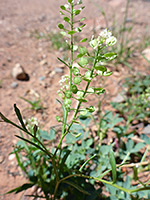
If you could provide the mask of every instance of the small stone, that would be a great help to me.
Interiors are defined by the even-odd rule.
[[[150,134],[150,124],[146,125],[148,126],[145,126],[142,132],[145,134]]]
[[[13,69],[12,71],[12,75],[15,79],[25,81],[29,80],[29,76],[25,71],[23,67],[22,67],[20,63],[17,63]]]
[[[10,154],[8,158],[9,161],[10,159],[10,161],[14,159],[15,158],[15,154]]]
[[[40,79],[38,80],[43,81],[45,78],[45,76],[42,76],[38,78]]]
[[[8,57],[7,60],[9,62],[13,61],[12,60],[11,57]]]
[[[4,156],[1,155],[0,158],[0,164],[3,163],[4,159]]]
[[[6,65],[6,63],[2,63],[2,66],[5,67]]]
[[[124,99],[122,95],[120,94],[117,95],[117,96],[113,98],[113,102],[115,102],[119,103],[124,102]]]
[[[41,60],[40,65],[43,66],[48,64],[47,60],[43,59],[45,60]]]
[[[18,87],[18,83],[17,82],[13,82],[12,84],[11,82],[11,88],[12,88],[14,89]]]
[[[56,73],[63,73],[64,71],[64,69],[63,68],[55,67],[54,70]]]
[[[46,16],[44,15],[42,15],[38,18],[40,22],[44,22],[46,20]]]

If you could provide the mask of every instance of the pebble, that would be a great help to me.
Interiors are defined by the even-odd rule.
[[[1,155],[0,158],[0,164],[3,163],[4,159],[4,156]]]
[[[42,15],[38,18],[40,22],[44,22],[46,20],[46,16],[44,15]]]
[[[40,62],[41,67],[42,66],[49,64],[48,63],[46,59],[42,60]]]
[[[10,161],[14,159],[15,158],[15,154],[10,154],[8,158],[9,161],[10,159]]]
[[[115,102],[119,103],[124,102],[124,97],[120,94],[117,95],[117,96],[113,98],[113,102]]]
[[[7,60],[9,62],[13,61],[12,60],[11,57],[8,57]]]
[[[146,125],[148,126],[145,126],[142,132],[145,134],[150,134],[150,124]]]
[[[15,79],[25,81],[29,80],[29,76],[25,71],[23,67],[22,67],[20,63],[17,63],[12,70],[12,75]]]
[[[38,78],[40,79],[38,80],[43,81],[45,78],[45,76],[42,76]]]
[[[14,89],[18,87],[18,83],[17,82],[13,82],[12,84],[11,82],[11,88],[12,88]]]
[[[63,68],[55,67],[54,70],[56,73],[63,73],[64,71],[64,69]]]

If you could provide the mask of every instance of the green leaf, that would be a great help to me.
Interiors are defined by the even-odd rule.
[[[14,106],[15,112],[23,128],[23,130],[24,128],[26,132],[27,130],[23,121],[20,111],[17,107],[15,103]]]
[[[47,140],[51,140],[51,138],[50,134],[46,131],[44,131],[40,130],[40,137],[41,135],[42,139]]]
[[[141,142],[137,144],[136,144],[132,150],[131,149],[131,153],[139,152],[139,150],[143,148],[144,146],[145,148],[145,144]]]
[[[58,24],[59,29],[64,29],[64,25],[62,24]]]
[[[23,171],[27,174],[27,173],[26,169],[23,165],[17,152],[16,151],[14,152],[16,156],[17,162],[19,166],[22,170]]]
[[[66,10],[66,7],[63,5],[62,5],[59,7],[63,10]]]
[[[82,10],[75,10],[74,13],[75,15],[79,15],[81,11]]]
[[[134,144],[133,140],[129,139],[126,144],[126,150],[129,152],[131,152],[134,146]]]
[[[68,34],[71,35],[75,34],[77,32],[75,31],[68,31]]]
[[[80,102],[84,102],[84,103],[88,101],[84,99],[79,98],[81,99],[76,99]]]
[[[83,65],[84,66],[88,64],[88,59],[84,57],[82,57],[78,59],[80,60],[79,61],[80,65]]]
[[[82,43],[87,41],[87,38],[85,38],[79,41]]]
[[[9,194],[15,192],[16,194],[23,191],[28,189],[34,186],[36,184],[32,183],[28,183],[24,184],[21,186],[13,189],[7,192],[6,194]]]
[[[103,71],[101,72],[106,72],[107,70],[107,68],[103,66],[95,66],[95,69],[98,70]]]
[[[84,47],[80,46],[78,49],[79,53],[83,55],[86,55],[84,54],[88,53],[88,51],[86,47]]]
[[[103,94],[105,91],[105,89],[101,88],[92,88],[94,89],[94,93],[95,92],[98,94]]]
[[[11,121],[7,118],[0,112],[0,116],[3,121],[12,125],[23,131],[26,131],[24,129],[13,122]]]
[[[108,60],[112,60],[116,58],[117,56],[117,54],[113,52],[109,52],[109,53],[104,54],[104,57],[108,59]]]
[[[61,10],[60,13],[61,15],[65,15]]]
[[[79,191],[83,193],[83,194],[90,195],[90,193],[89,193],[78,185],[72,182],[68,181],[62,181],[65,183],[75,188]]]
[[[113,72],[106,72],[102,75],[104,76],[108,76],[112,75]]]
[[[150,139],[147,135],[143,134],[141,136],[142,141],[143,140],[144,140],[146,144],[150,145]]]
[[[57,58],[57,59],[68,67],[70,66],[64,61],[58,57]]]
[[[117,182],[116,181],[117,174],[116,167],[116,162],[114,153],[111,149],[110,154],[110,164],[112,169],[112,173],[113,183]]]
[[[65,107],[64,106],[60,100],[56,99],[61,105],[63,110],[63,124],[65,124],[66,111]]]
[[[84,21],[86,18],[84,17],[80,19],[80,22]]]
[[[67,17],[64,17],[64,21],[68,22],[69,24],[70,20],[68,17]]]

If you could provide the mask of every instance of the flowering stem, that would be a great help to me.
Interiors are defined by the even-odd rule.
[[[58,145],[54,154],[54,158],[56,154],[61,145],[62,142],[65,137],[69,132],[71,127],[76,119],[78,112],[82,103],[83,102],[79,102],[77,106],[76,110],[74,114],[74,116],[71,122],[66,131],[66,133],[65,131],[63,135],[62,133],[62,136],[60,140]],[[99,46],[96,52],[95,57],[95,58],[91,72],[90,77],[92,78],[95,67],[97,62],[97,58],[99,54],[100,49]],[[89,81],[86,86],[83,96],[84,98],[86,94],[90,84],[90,81]]]
[[[73,41],[74,37],[73,39],[73,34],[71,34],[71,57],[70,70],[70,90],[71,92],[72,82],[72,72],[73,58],[73,53],[74,39]],[[71,31],[73,31],[73,3],[71,3],[71,21],[70,25],[71,27]]]

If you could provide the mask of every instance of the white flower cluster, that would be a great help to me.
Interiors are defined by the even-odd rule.
[[[30,129],[31,128],[32,129],[35,125],[38,126],[38,121],[36,117],[32,117],[32,118],[27,120],[27,128]]]
[[[112,36],[112,34],[109,30],[105,29],[99,34],[98,38],[94,39],[92,35],[92,38],[90,42],[90,46],[94,49],[95,49],[99,46],[102,46],[105,41],[106,46],[113,46],[117,41],[116,37]]]
[[[68,83],[69,79],[69,75],[63,75],[61,78],[61,80],[59,80],[59,85],[61,86],[60,90],[57,91],[58,94],[59,92],[60,94],[61,90],[65,89],[69,89],[69,84]]]

